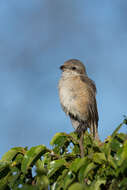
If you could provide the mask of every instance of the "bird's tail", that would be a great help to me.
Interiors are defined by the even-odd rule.
[[[93,123],[90,127],[90,132],[91,134],[95,140],[99,140],[98,129],[98,125],[95,123]]]

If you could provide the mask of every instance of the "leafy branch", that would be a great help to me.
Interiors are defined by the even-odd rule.
[[[17,147],[13,148],[3,155],[2,159],[0,161],[0,190],[55,190],[97,190],[126,190],[127,184],[127,134],[122,133],[118,133],[119,129],[124,125],[127,125],[127,117],[124,120],[108,138],[103,142],[98,142],[93,139],[87,131],[84,137],[84,158],[81,158],[80,154],[79,141],[78,136],[74,133],[67,134],[65,133],[57,133],[51,141],[52,149],[48,149],[45,145],[41,145],[33,147],[29,149],[21,147]]]

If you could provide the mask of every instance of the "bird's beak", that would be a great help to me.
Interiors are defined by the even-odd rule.
[[[64,70],[65,66],[63,65],[59,67],[61,68],[59,69]]]

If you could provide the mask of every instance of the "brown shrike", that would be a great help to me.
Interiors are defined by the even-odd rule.
[[[83,142],[85,130],[86,131],[89,127],[92,137],[98,140],[99,139],[98,134],[98,114],[96,100],[96,88],[95,84],[87,75],[85,67],[82,62],[76,59],[71,59],[67,61],[59,68],[62,70],[62,76],[59,82],[59,92],[60,102],[63,109],[66,114],[70,116],[71,122],[73,126],[76,131],[80,136],[80,143],[79,143],[81,151],[81,155],[83,158],[84,153]]]

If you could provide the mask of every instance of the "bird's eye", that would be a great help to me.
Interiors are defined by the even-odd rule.
[[[76,70],[76,66],[75,68],[73,65],[72,70]]]

